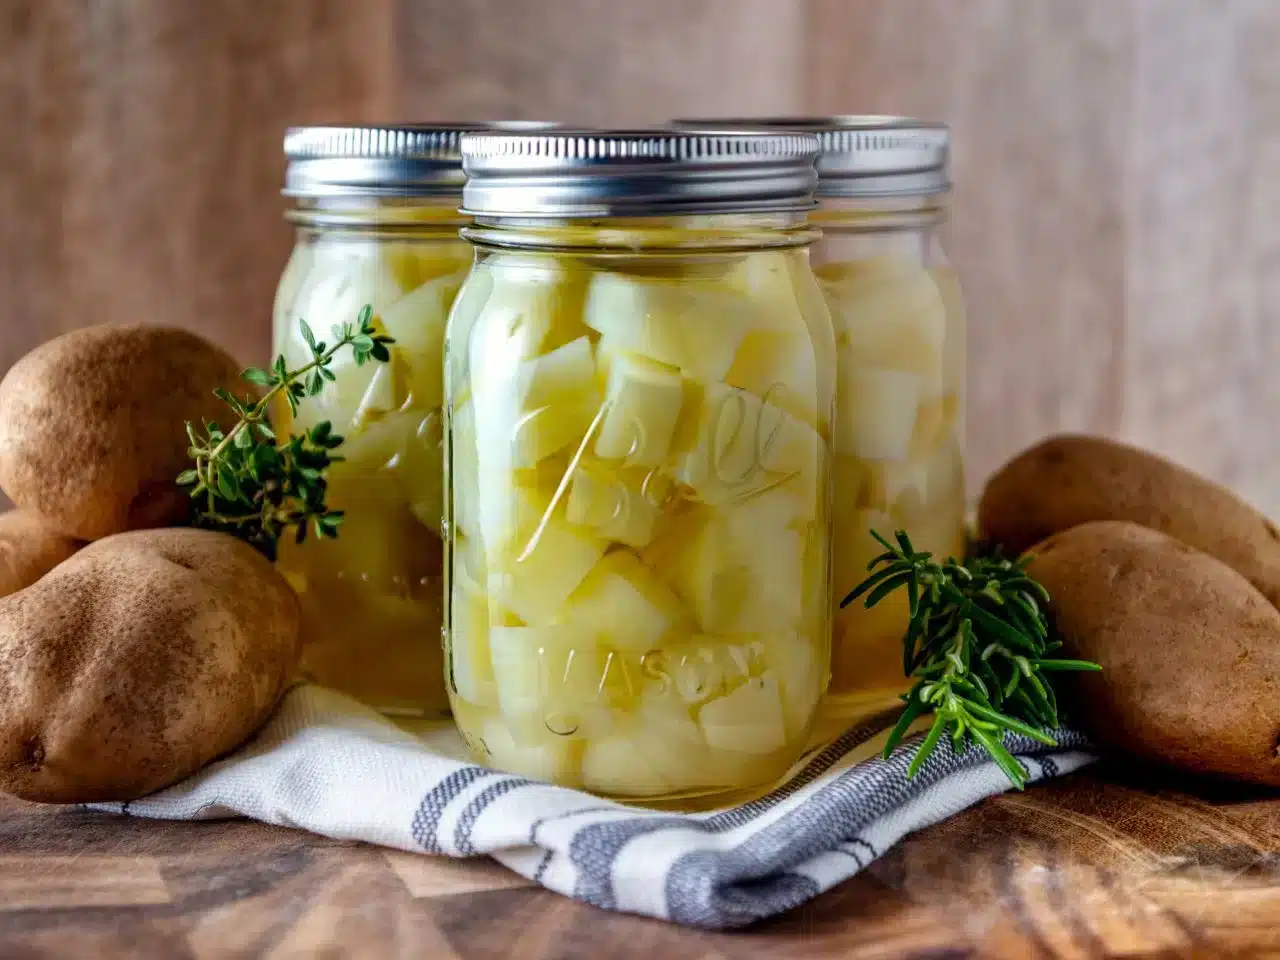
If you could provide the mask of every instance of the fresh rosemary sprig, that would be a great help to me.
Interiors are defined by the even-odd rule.
[[[907,592],[910,619],[903,641],[905,675],[918,679],[903,699],[907,706],[883,748],[886,759],[918,717],[933,712],[935,718],[907,773],[914,776],[948,730],[957,750],[971,737],[984,748],[1018,789],[1024,787],[1029,773],[1001,742],[1003,734],[1010,730],[1051,746],[1057,742],[1044,731],[1058,727],[1057,698],[1046,674],[1055,671],[1101,670],[1096,663],[1054,657],[1062,643],[1051,638],[1047,613],[1048,591],[1025,572],[1030,556],[1010,561],[998,553],[937,563],[929,552],[917,552],[904,531],[895,532],[895,544],[873,531],[872,535],[886,549],[866,567],[872,573],[842,601],[842,608],[864,596],[868,609],[901,588]]]
[[[199,432],[190,421],[186,425],[194,466],[178,475],[177,484],[191,489],[193,526],[227,532],[247,541],[274,560],[279,539],[291,527],[298,543],[305,541],[309,527],[319,538],[336,537],[344,512],[327,508],[327,466],[343,458],[332,453],[344,440],[323,420],[304,432],[279,440],[267,417],[273,398],[282,393],[295,416],[301,400],[318,395],[335,375],[329,367],[334,357],[349,346],[357,364],[389,361],[392,338],[378,333],[372,322],[371,305],[364,306],[355,322],[333,326],[334,345],[318,342],[306,321],[299,319],[302,336],[313,358],[298,369],[289,370],[281,354],[270,369],[248,368],[241,375],[245,381],[266,391],[259,400],[248,394],[242,399],[221,388],[214,392],[239,418],[228,431],[206,421]]]

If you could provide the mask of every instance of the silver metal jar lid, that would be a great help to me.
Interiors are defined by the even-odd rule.
[[[476,217],[572,218],[798,211],[812,209],[817,178],[814,163],[820,149],[817,137],[808,133],[658,128],[635,130],[559,130],[552,132],[479,132],[466,135],[462,142],[463,166],[467,176],[462,212]]]
[[[416,124],[385,126],[314,126],[289,128],[284,137],[284,152],[288,162],[283,193],[287,197],[316,198],[347,196],[428,196],[459,197],[464,180],[459,145],[466,132],[489,129],[516,130],[554,128],[554,123],[516,122]]]
[[[859,197],[923,196],[949,191],[949,128],[944,124],[896,116],[853,115],[849,116],[694,119],[676,121],[678,125],[701,129],[718,127],[811,132],[819,138],[821,150],[817,163],[819,177],[818,196]]]

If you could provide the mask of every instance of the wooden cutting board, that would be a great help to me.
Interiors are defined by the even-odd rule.
[[[488,860],[452,862],[329,840],[253,823],[166,823],[0,801],[0,957],[252,957],[579,958],[644,956],[658,960],[688,958],[897,957],[1163,957],[1280,956],[1280,800],[1232,788],[1195,789],[1118,770],[1097,769],[994,799],[908,839],[863,874],[791,914],[736,934],[711,934],[603,912],[541,890]]]

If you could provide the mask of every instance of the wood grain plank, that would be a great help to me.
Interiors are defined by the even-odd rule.
[[[385,856],[386,862],[400,879],[410,896],[417,898],[442,896],[535,886],[533,882],[486,857],[459,861],[452,861],[399,851],[388,851]]]
[[[135,856],[102,856],[92,859],[93,871],[87,875],[82,875],[83,861],[80,857],[50,856],[37,859],[0,855],[0,911],[36,908],[124,906],[169,903],[170,896],[154,858]]]
[[[399,104],[403,115],[416,119],[463,118],[556,119],[584,124],[619,125],[661,121],[677,116],[795,111],[801,102],[803,7],[800,3],[768,0],[657,0],[625,4],[586,0],[549,0],[517,4],[495,0],[409,0],[398,5],[396,28]]]
[[[1274,932],[1257,921],[1260,915],[1276,909],[1280,888],[1273,831],[1280,818],[1280,802],[1268,801],[1265,816],[1241,816],[1238,791],[1216,789],[1220,799],[1208,800],[1201,783],[1155,779],[1148,773],[1109,767],[1017,795],[1004,795],[947,821],[900,847],[901,872],[897,881],[918,898],[942,908],[959,921],[998,928],[1013,922],[1027,942],[1053,956],[1171,955],[1250,955],[1273,946]]]
[[[1118,431],[1121,427],[1126,289],[1125,178],[1135,51],[1134,1],[1086,0],[1065,4],[1050,0],[809,0],[807,110],[819,113],[901,113],[945,119],[953,126],[955,189],[948,245],[965,287],[969,311],[969,473],[971,489],[998,463],[1050,430]]]
[[[405,857],[447,868],[470,868],[245,822],[183,824],[154,822],[0,800],[0,879],[60,875],[54,898],[0,910],[0,955],[275,956],[422,956],[564,958],[647,956],[784,960],[791,957],[910,958],[965,955],[1000,958],[1265,956],[1280,948],[1280,803],[1274,796],[1117,767],[1102,767],[987,801],[901,842],[862,874],[795,911],[736,933],[710,933],[598,910],[538,888],[405,879]],[[156,865],[146,876],[155,898],[109,904],[94,899],[138,862]],[[437,877],[464,876],[465,872],[442,869]],[[0,895],[23,887],[14,879]]]

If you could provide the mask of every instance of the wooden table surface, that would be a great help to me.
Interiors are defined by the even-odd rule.
[[[821,957],[1165,957],[1280,956],[1280,801],[1234,789],[1197,787],[1196,792],[1120,770],[1096,768],[1019,794],[1000,796],[908,839],[864,873],[791,914],[733,934],[712,934],[600,911],[537,888],[491,861],[452,862],[340,842],[249,822],[165,823],[0,800],[0,957],[250,957],[579,958],[645,956],[653,959]]]

